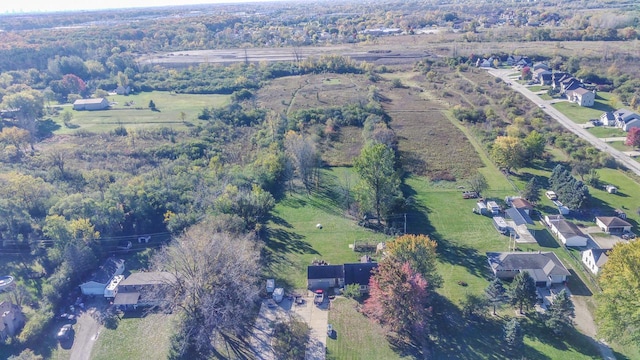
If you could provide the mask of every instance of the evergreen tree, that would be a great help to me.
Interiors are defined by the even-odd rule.
[[[535,177],[532,177],[527,183],[522,193],[523,197],[533,203],[538,202],[540,199],[540,187],[538,183],[537,182]]]
[[[519,312],[522,314],[523,306],[527,306],[527,310],[536,303],[537,293],[535,281],[527,271],[522,271],[515,276],[511,287],[509,290],[509,296],[511,301],[511,305],[518,306],[519,308]]]
[[[485,295],[489,303],[493,304],[493,315],[496,315],[496,310],[497,306],[501,304],[507,300],[506,290],[502,282],[499,278],[495,278],[488,286],[485,290]]]
[[[561,334],[563,330],[570,327],[573,323],[573,318],[575,318],[575,314],[574,305],[568,293],[564,289],[555,296],[545,315],[545,324],[557,335]]]
[[[517,318],[513,318],[507,322],[504,327],[504,335],[507,348],[510,352],[516,353],[523,348],[524,344],[524,335],[521,327],[519,322]]]

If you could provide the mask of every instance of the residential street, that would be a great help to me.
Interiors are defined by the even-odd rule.
[[[598,138],[590,133],[579,124],[575,123],[551,105],[552,100],[548,101],[542,99],[537,95],[532,92],[524,85],[520,84],[508,75],[513,74],[515,70],[511,69],[489,69],[488,72],[492,75],[500,78],[507,83],[511,84],[512,88],[517,91],[537,105],[545,112],[574,134],[590,143],[599,150],[607,152],[612,156],[620,163],[638,175],[640,175],[640,163],[631,158],[624,153],[614,148],[608,144],[602,139]]]

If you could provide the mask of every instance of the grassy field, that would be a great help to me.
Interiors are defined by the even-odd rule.
[[[197,116],[204,107],[219,107],[229,102],[229,95],[176,94],[167,92],[145,92],[129,96],[119,95],[108,96],[108,100],[114,104],[109,110],[99,111],[73,111],[71,105],[64,105],[62,113],[53,119],[59,126],[54,134],[71,134],[80,130],[95,132],[105,132],[110,131],[121,125],[128,129],[156,127],[166,126],[176,129],[184,129],[199,122]],[[67,127],[63,124],[62,115],[66,110],[72,113],[71,127]],[[149,110],[148,105],[150,100],[154,101],[158,111]],[[181,113],[185,113],[183,122]],[[125,107],[125,103],[132,104]]]
[[[554,107],[575,122],[581,124],[588,122],[591,119],[597,119],[601,116],[603,112],[616,110],[609,105],[610,94],[606,93],[599,93],[596,97],[596,99],[593,107],[582,107],[577,104],[570,102],[560,102],[553,104]]]
[[[332,324],[336,332],[336,339],[327,339],[327,359],[333,360],[352,359],[373,359],[387,360],[405,358],[411,358],[407,356],[404,357],[393,350],[392,346],[385,339],[385,332],[378,324],[373,322],[356,310],[357,302],[353,300],[342,298],[337,298],[331,305],[331,309],[329,313],[329,323]]]
[[[142,318],[134,317],[125,317],[120,320],[117,329],[112,330],[103,328],[93,348],[91,356],[91,360],[130,359],[163,359],[167,358],[169,347],[169,339],[171,319],[171,315],[155,314],[149,314]]]
[[[550,89],[552,87],[548,86],[535,85],[533,86],[528,87],[529,90],[533,92],[546,91]]]
[[[586,129],[588,130],[588,131],[597,137],[601,138],[612,137],[626,137],[627,133],[621,129],[620,128],[608,127],[594,127]]]

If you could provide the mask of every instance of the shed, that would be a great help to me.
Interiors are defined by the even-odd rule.
[[[613,185],[607,185],[606,184],[605,189],[608,193],[613,194],[617,193],[617,187],[616,187]]]
[[[530,202],[525,199],[521,198],[516,198],[511,200],[511,206],[516,209],[524,211],[527,215],[531,215],[531,213],[534,207],[533,206]]]

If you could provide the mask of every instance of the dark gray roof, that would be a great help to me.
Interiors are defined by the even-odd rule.
[[[606,226],[609,227],[623,227],[632,226],[630,223],[618,217],[595,217]]]
[[[510,219],[514,221],[516,225],[530,224],[534,224],[533,220],[522,210],[515,208],[510,208],[505,211],[505,212]]]
[[[533,276],[541,269],[546,276],[555,275],[571,275],[567,269],[553,252],[487,252],[487,257],[490,265],[494,272],[499,271],[528,271]]]
[[[113,257],[109,257],[105,262],[98,270],[95,274],[90,281],[94,281],[98,283],[105,284],[109,282],[111,278],[115,275],[119,267],[124,264],[124,259],[117,259]]]
[[[372,263],[352,263],[344,264],[344,271],[345,285],[354,284],[364,285],[368,285],[371,275],[372,270],[378,267],[378,263]]]
[[[344,277],[343,270],[343,265],[312,265],[308,267],[308,274],[307,279],[329,279],[342,278]]]
[[[607,251],[608,253],[609,249],[591,249],[590,251],[592,252],[594,259],[594,261],[598,267],[602,266],[607,262],[608,258]]]

